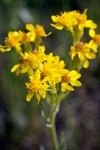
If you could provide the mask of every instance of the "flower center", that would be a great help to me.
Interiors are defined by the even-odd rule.
[[[31,92],[36,93],[40,90],[41,86],[41,82],[37,81],[36,81],[29,83],[27,86],[28,88]]]
[[[75,51],[77,52],[81,52],[83,48],[83,44],[84,46],[83,42],[80,42],[76,44],[75,47]]]
[[[49,73],[49,72],[45,70],[46,71],[43,71],[41,75],[42,79],[43,79],[50,74]]]
[[[70,79],[67,74],[63,76],[62,77],[62,81],[63,83],[71,81],[70,80]]]
[[[97,34],[93,37],[94,43],[99,44],[100,44],[100,35],[98,34]]]

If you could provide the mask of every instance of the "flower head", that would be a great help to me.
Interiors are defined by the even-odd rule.
[[[39,38],[39,39],[43,37],[45,37],[51,34],[51,32],[47,34],[46,33],[43,26],[39,25],[33,26],[35,25],[30,24],[26,24],[26,29],[30,31],[26,34],[30,37],[30,42],[36,42],[37,38]]]
[[[87,18],[86,9],[83,13],[79,13],[81,12],[74,10],[76,11],[72,11],[61,13],[61,14],[56,16],[52,15],[51,18],[54,23],[50,24],[54,27],[59,30],[62,30],[64,28],[69,31],[70,31],[73,37],[74,41],[74,43],[79,42],[84,33],[84,28],[87,28],[94,29],[98,26],[91,20],[88,20]]]
[[[26,95],[26,100],[29,101],[30,101],[33,96],[37,96],[36,97],[38,100],[38,104],[42,96],[43,100],[46,96],[46,92],[49,87],[49,86],[46,81],[45,83],[45,80],[42,80],[41,77],[41,73],[39,69],[37,69],[35,73],[31,76],[28,78],[30,78],[30,82],[26,83],[26,86],[29,91],[27,97]]]
[[[23,44],[29,43],[30,42],[30,38],[27,33],[23,32],[24,31],[19,31],[19,34],[21,46]]]
[[[69,29],[67,30],[72,30],[72,26],[77,24],[77,22],[75,18],[76,12],[77,11],[73,11],[69,12],[60,13],[62,14],[60,15],[55,16],[53,14],[51,17],[52,21],[56,24],[50,24],[57,29],[62,30],[64,28]]]
[[[94,30],[92,29],[90,29],[89,32],[89,34],[92,38],[89,43],[89,47],[95,51],[93,52],[97,52],[97,49],[100,44],[100,34],[96,34]]]
[[[15,72],[15,70],[17,74],[23,73],[27,73],[27,71],[29,75],[30,74],[34,71],[31,70],[35,70],[38,69],[40,65],[46,58],[46,56],[44,52],[45,52],[45,47],[43,46],[39,46],[39,50],[34,50],[31,52],[26,52],[20,57],[19,64],[14,65],[12,69],[11,68],[11,72]]]
[[[71,59],[73,59],[77,57],[78,55],[79,60],[83,63],[83,67],[86,68],[89,66],[89,62],[88,59],[94,59],[96,56],[94,52],[90,49],[87,43],[80,42],[75,45],[71,46],[70,53],[69,54],[71,55]]]
[[[61,76],[65,74],[65,69],[64,68],[65,64],[63,60],[60,61],[59,56],[53,56],[53,54],[51,53],[47,56],[47,60],[42,64],[40,69],[41,69],[42,74],[42,78],[46,78],[44,79],[48,80],[49,83],[51,87],[53,87],[58,83],[61,81]]]
[[[87,17],[87,13],[86,15],[87,9],[85,9],[85,10],[82,14],[78,12],[77,14],[78,14],[76,17],[78,28],[79,26],[79,30],[83,30],[85,28],[95,29],[97,26],[92,20],[88,20]]]
[[[18,31],[10,32],[8,33],[8,37],[6,37],[4,43],[5,41],[5,45],[4,46],[0,45],[0,51],[3,52],[9,51],[13,49],[20,55],[23,53],[24,49],[22,48],[24,44],[24,46],[28,45],[26,44],[30,42],[30,38],[29,38],[28,34],[20,30],[17,32]],[[28,50],[29,51],[30,51],[29,47]]]
[[[52,15],[51,17],[52,21],[56,24],[50,24],[57,29],[62,30],[64,28],[71,31],[72,32],[73,32],[73,28],[77,26],[79,29],[79,30],[83,30],[85,28],[89,28],[94,29],[98,26],[91,20],[87,20],[86,10],[81,14],[80,12],[75,10],[76,11],[72,11],[61,13],[61,15],[57,15],[57,16]]]
[[[45,37],[49,35],[50,35],[50,33],[46,34],[46,33],[43,26],[39,25],[36,25],[35,29],[36,37],[43,37],[41,36]]]
[[[20,49],[21,41],[21,35],[20,37],[19,32],[15,31],[16,32],[10,32],[9,31],[8,36],[5,40],[5,43],[7,47],[12,48],[16,48],[18,51]]]
[[[63,12],[65,13],[61,13],[61,15],[57,15],[57,16],[52,15],[51,17],[52,21],[56,24],[50,24],[57,29],[62,30],[66,25],[66,18],[67,12]]]
[[[62,92],[65,92],[66,90],[73,91],[74,91],[74,90],[73,86],[81,86],[81,82],[77,80],[81,77],[81,74],[74,70],[71,71],[67,70],[65,75],[63,77],[62,75],[61,88]]]

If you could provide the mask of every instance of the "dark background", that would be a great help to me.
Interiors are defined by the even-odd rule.
[[[15,74],[11,74],[10,69],[17,61],[16,55],[12,52],[7,53],[0,53],[0,150],[45,150],[52,150],[49,134],[48,130],[46,129],[43,121],[41,117],[42,101],[38,106],[36,99],[32,99],[30,103],[26,102],[25,98],[27,91],[24,82],[26,82],[26,77],[22,76],[24,75],[16,76]],[[82,13],[86,7],[88,10],[88,18],[93,20],[98,26],[97,30],[100,34],[100,4],[99,0],[35,0],[0,0],[0,40],[1,46],[4,42],[4,39],[7,35],[9,31],[13,31],[24,30],[26,23],[39,24],[43,25],[47,33],[52,30],[53,34],[45,39],[44,38],[44,43],[47,49],[47,52],[52,52],[58,55],[68,63],[69,63],[69,59],[66,59],[67,55],[67,51],[69,51],[69,47],[72,43],[72,39],[71,35],[67,32],[63,31],[59,31],[50,26],[51,20],[51,15],[59,14],[64,11],[78,10]],[[56,122],[57,132],[59,139],[63,132],[67,139],[66,144],[66,150],[100,150],[100,86],[100,52],[98,52],[97,58],[91,61],[88,69],[81,69],[82,76],[81,80],[83,84],[81,88],[76,88],[75,92],[71,93],[63,102],[58,113]],[[84,38],[87,39],[87,37]]]

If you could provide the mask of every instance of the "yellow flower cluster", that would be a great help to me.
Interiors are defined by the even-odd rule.
[[[3,52],[9,51],[13,49],[14,49],[17,54],[19,54],[19,62],[15,65],[12,67],[11,72],[16,72],[17,75],[22,74],[27,74],[29,78],[29,81],[25,83],[28,90],[28,93],[26,97],[27,101],[30,101],[33,96],[37,98],[39,103],[41,98],[45,99],[47,95],[48,92],[57,93],[55,94],[61,93],[59,94],[65,93],[68,91],[74,91],[74,86],[78,86],[77,87],[81,86],[81,82],[78,80],[81,76],[81,75],[76,69],[72,67],[72,69],[70,66],[70,70],[66,67],[65,63],[62,59],[61,61],[59,56],[54,56],[53,53],[47,54],[45,52],[45,46],[40,44],[42,44],[42,38],[47,36],[51,34],[51,32],[50,31],[47,35],[46,33],[43,27],[44,26],[38,25],[26,24],[26,28],[27,32],[24,32],[20,30],[17,32],[18,31],[10,32],[8,33],[8,37],[6,37],[4,42],[5,44],[4,46],[0,45],[0,51]],[[78,69],[79,66],[79,68],[85,67],[83,68],[88,68],[89,64],[89,59],[93,59],[96,58],[97,49],[100,44],[100,34],[96,34],[94,29],[98,26],[91,20],[88,20],[87,17],[86,10],[81,14],[80,12],[75,10],[76,11],[65,12],[60,15],[55,16],[51,16],[53,22],[51,25],[57,29],[61,30],[64,29],[70,31],[72,35],[74,40],[73,44],[70,48],[70,50],[69,54],[72,62],[80,62],[75,64]],[[89,30],[89,35],[92,39],[87,43],[82,43],[81,39],[84,33],[84,28],[88,28]],[[59,92],[57,88],[57,87],[59,87]],[[35,45],[34,47],[33,49],[33,45]],[[80,66],[81,63],[81,67]]]
[[[61,13],[61,15],[54,16],[54,15],[51,16],[52,20],[54,23],[51,24],[52,26],[59,30],[62,30],[63,28],[71,32],[74,41],[72,47],[71,45],[69,54],[70,55],[72,60],[80,60],[81,67],[88,68],[89,64],[89,59],[95,59],[96,57],[97,49],[100,44],[100,34],[96,34],[95,31],[95,30],[97,27],[97,26],[92,20],[88,20],[87,17],[87,13],[86,15],[87,10],[86,9],[83,13],[79,13],[81,12],[74,10],[76,11],[72,11]],[[84,28],[88,28],[89,30],[89,35],[92,39],[88,42],[83,43],[83,42],[80,41],[84,33]]]
[[[56,29],[61,30],[64,28],[67,30],[68,30],[73,34],[71,35],[75,36],[76,32],[80,32],[77,34],[81,34],[77,36],[81,37],[82,36],[84,28],[87,28],[94,29],[98,26],[91,20],[87,20],[87,13],[86,15],[87,10],[85,10],[82,14],[78,11],[74,10],[75,11],[70,11],[66,12],[66,10],[63,14],[62,12],[61,15],[54,16],[54,15],[51,16],[52,20],[54,23],[54,24],[52,23],[51,25],[56,28]]]
[[[15,70],[17,74],[23,73],[27,73],[29,77],[30,80],[27,84],[26,82],[26,86],[29,91],[29,92],[26,98],[28,102],[34,95],[35,95],[39,102],[41,97],[44,98],[46,97],[46,92],[49,91],[53,91],[56,87],[57,84],[61,84],[61,91],[64,92],[67,90],[73,91],[75,89],[71,86],[81,86],[81,83],[77,80],[79,79],[81,75],[74,70],[72,71],[65,69],[65,64],[63,60],[60,60],[59,56],[53,56],[53,53],[51,53],[47,55],[45,53],[45,47],[43,46],[39,46],[39,49],[31,52],[26,52],[21,56],[18,64],[14,65],[14,66],[11,70],[11,72],[15,72]],[[69,80],[66,80],[67,79]]]
[[[47,34],[46,33],[43,26],[39,25],[33,26],[35,25],[30,24],[26,24],[26,30],[27,28],[28,32],[19,31],[11,32],[8,33],[8,37],[6,37],[4,43],[5,41],[5,45],[4,46],[0,45],[0,51],[2,52],[9,51],[13,49],[15,49],[17,53],[21,55],[23,51],[23,45],[27,45],[31,42],[33,42],[37,48],[41,43],[42,41],[42,37],[45,37],[51,34],[51,32]]]

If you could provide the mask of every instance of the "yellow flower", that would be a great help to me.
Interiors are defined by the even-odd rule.
[[[66,70],[66,74],[63,76],[62,77],[61,88],[62,92],[65,92],[66,90],[73,91],[74,91],[74,90],[73,86],[77,86],[77,87],[81,86],[81,82],[77,80],[81,77],[81,74],[79,73],[76,72],[78,71],[72,70],[73,71]]]
[[[54,16],[53,14],[51,17],[52,21],[56,24],[50,24],[57,29],[62,30],[66,25],[66,18],[67,12],[63,12],[65,13],[61,13],[61,17],[60,15]]]
[[[33,74],[33,75],[28,78],[30,78],[30,82],[26,83],[26,86],[29,91],[26,97],[26,100],[29,101],[30,101],[33,96],[35,96],[38,100],[38,104],[42,96],[43,100],[46,96],[46,91],[48,90],[49,86],[45,81],[46,80],[41,80],[41,74],[40,70],[36,70],[35,74]]]
[[[86,68],[89,66],[89,62],[88,59],[95,59],[96,57],[95,53],[90,49],[87,43],[84,44],[83,42],[79,42],[75,45],[71,46],[70,53],[69,54],[71,55],[71,59],[73,59],[78,56],[78,57],[83,64],[83,67]]]
[[[61,15],[57,15],[57,16],[52,15],[51,18],[54,23],[55,24],[50,24],[57,29],[62,30],[64,27],[65,29],[70,31],[74,39],[74,43],[79,42],[84,33],[84,28],[87,28],[94,29],[98,26],[91,20],[87,20],[87,16],[86,11],[88,10],[85,10],[82,14],[78,11],[74,10],[75,11],[72,11],[61,13]]]
[[[46,33],[43,26],[39,25],[36,25],[36,28],[34,25],[30,24],[26,24],[26,29],[30,31],[27,33],[30,38],[30,41],[34,42],[36,39],[36,38],[45,37],[49,35],[50,35],[50,33],[46,34]]]
[[[89,28],[94,29],[98,26],[91,20],[87,20],[86,10],[81,14],[80,12],[75,10],[76,11],[72,11],[61,13],[61,15],[57,15],[57,16],[52,15],[51,17],[52,21],[56,24],[50,24],[57,29],[62,30],[64,28],[71,31],[72,33],[73,31],[73,27],[77,28],[76,27],[76,26],[80,29],[78,30],[83,30],[85,28]]]
[[[100,44],[100,34],[96,34],[94,30],[92,29],[90,29],[89,31],[89,35],[93,38],[92,39],[89,43],[90,48],[94,50],[94,52],[97,52],[97,49]]]
[[[22,47],[21,46],[31,41],[30,40],[30,39],[28,35],[27,34],[27,33],[20,31],[17,32],[17,31],[13,32],[9,32],[8,34],[8,37],[5,38],[5,46],[1,46],[0,44],[0,51],[3,52],[9,51],[13,49],[14,48],[15,49],[17,53],[21,55],[22,53]]]
[[[41,36],[45,37],[51,34],[51,33],[50,31],[47,35],[46,33],[43,26],[39,25],[36,25],[35,29],[36,37],[43,37]]]
[[[23,32],[24,31],[19,31],[19,36],[21,41],[20,42],[21,44],[25,44],[29,42],[30,42],[30,38],[27,33]]]
[[[52,15],[51,17],[52,21],[56,24],[50,24],[57,29],[62,30],[64,28],[69,29],[67,30],[72,30],[72,26],[75,25],[76,25],[77,21],[75,19],[76,11],[71,11],[73,12],[65,12],[60,14],[62,15],[58,15],[56,16]]]
[[[47,60],[42,64],[40,69],[41,69],[42,74],[42,78],[48,81],[51,87],[53,87],[58,83],[61,81],[61,75],[62,77],[65,73],[64,65],[65,67],[65,65],[63,60],[60,61],[59,58],[59,56],[53,56],[53,54],[51,53],[47,56]]]
[[[13,66],[13,69],[12,67],[11,72],[15,72],[16,70],[16,74],[23,73],[27,73],[27,71],[29,75],[30,74],[34,71],[31,70],[36,70],[46,58],[45,59],[46,56],[44,52],[45,52],[45,47],[43,46],[39,46],[39,50],[35,50],[31,52],[27,53],[26,51],[24,54],[23,53],[20,59],[20,63]]]
[[[76,18],[77,20],[77,24],[79,28],[79,30],[83,30],[85,28],[95,29],[97,26],[92,20],[87,20],[87,13],[86,15],[87,9],[85,9],[85,10],[82,14],[78,12],[78,14]]]
[[[19,32],[15,31],[16,32],[10,32],[9,31],[8,36],[5,40],[5,43],[8,48],[17,48],[15,49],[20,50],[21,41],[21,37],[19,36]]]

